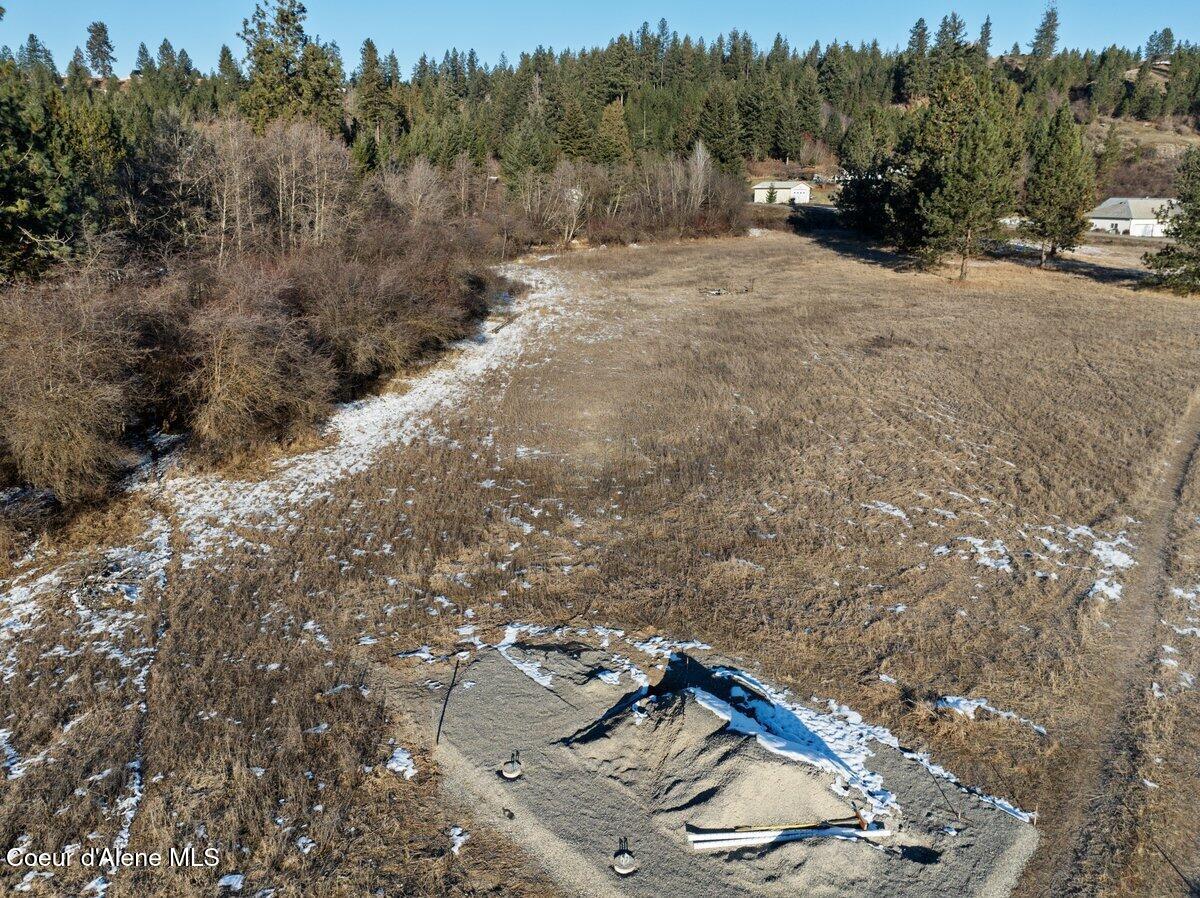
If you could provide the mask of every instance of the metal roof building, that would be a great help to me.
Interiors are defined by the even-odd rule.
[[[1172,198],[1150,197],[1135,198],[1125,197],[1111,197],[1086,214],[1093,230],[1133,236],[1166,237],[1166,225],[1158,219],[1160,211],[1166,209],[1168,215],[1176,215],[1175,202]]]

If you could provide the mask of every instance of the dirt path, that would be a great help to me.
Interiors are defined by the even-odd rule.
[[[1137,776],[1158,644],[1155,633],[1168,585],[1168,561],[1182,492],[1200,445],[1200,390],[1192,396],[1169,441],[1153,476],[1144,484],[1135,506],[1143,511],[1136,566],[1127,579],[1118,614],[1110,619],[1111,628],[1103,643],[1103,679],[1108,685],[1107,701],[1095,703],[1097,726],[1104,726],[1104,735],[1097,739],[1098,751],[1091,800],[1077,805],[1083,815],[1068,859],[1050,891],[1056,895],[1093,895],[1105,892],[1133,841],[1138,820],[1136,810],[1145,791]],[[1111,708],[1107,718],[1101,716],[1100,708]]]

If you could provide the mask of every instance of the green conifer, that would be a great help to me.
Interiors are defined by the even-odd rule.
[[[598,163],[606,165],[619,165],[632,161],[633,155],[629,132],[625,119],[624,106],[620,100],[614,100],[604,108],[596,135],[593,159]]]
[[[1069,108],[1065,105],[1059,109],[1041,132],[1031,154],[1024,209],[1027,231],[1040,245],[1040,264],[1044,266],[1047,256],[1054,256],[1061,249],[1073,249],[1088,226],[1084,214],[1092,205],[1094,196],[1093,165],[1085,148],[1081,130],[1076,124]]]
[[[1167,219],[1167,233],[1173,242],[1154,254],[1147,254],[1145,261],[1152,270],[1157,283],[1183,293],[1200,293],[1200,149],[1192,147],[1183,154],[1176,174],[1176,190],[1178,198],[1173,216]],[[1162,210],[1159,215],[1165,218],[1168,210]]]

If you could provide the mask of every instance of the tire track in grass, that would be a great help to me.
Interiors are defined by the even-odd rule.
[[[1094,680],[1108,687],[1092,704],[1098,752],[1080,782],[1089,787],[1080,797],[1075,835],[1048,893],[1063,896],[1102,894],[1113,882],[1113,874],[1120,869],[1137,836],[1138,810],[1145,792],[1138,777],[1142,751],[1142,738],[1148,724],[1148,704],[1157,655],[1156,627],[1168,588],[1167,565],[1174,524],[1187,478],[1200,448],[1200,388],[1191,395],[1186,410],[1171,433],[1161,459],[1141,486],[1135,505],[1143,517],[1136,566],[1129,573],[1121,601],[1113,606],[1109,632],[1094,661],[1104,672]]]

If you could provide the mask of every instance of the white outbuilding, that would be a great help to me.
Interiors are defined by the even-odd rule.
[[[811,201],[811,187],[807,183],[799,181],[762,181],[753,185],[753,202],[758,203],[795,204],[805,204]],[[774,190],[774,200],[770,198]]]
[[[1166,225],[1159,218],[1160,212],[1165,211],[1169,217],[1178,213],[1174,200],[1167,198],[1145,197],[1141,198],[1111,197],[1086,214],[1092,230],[1132,236],[1151,237],[1166,237]]]

